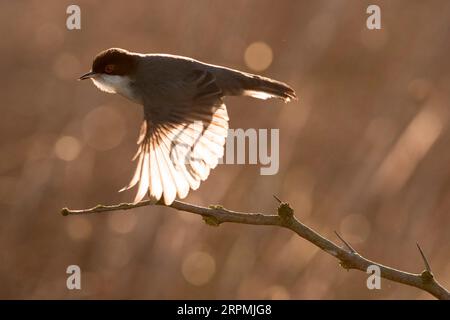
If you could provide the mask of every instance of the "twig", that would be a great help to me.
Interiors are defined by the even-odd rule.
[[[295,218],[293,210],[289,205],[276,198],[280,202],[277,215],[270,215],[258,213],[246,213],[233,211],[226,209],[221,206],[215,206],[203,207],[179,201],[175,201],[170,207],[174,209],[200,215],[202,216],[206,223],[217,226],[224,222],[254,225],[260,225],[277,226],[289,229],[301,237],[338,259],[343,267],[347,269],[354,269],[366,272],[367,268],[372,265],[379,266],[381,273],[381,277],[389,280],[418,288],[427,292],[439,299],[450,300],[450,292],[437,282],[430,271],[428,262],[420,247],[418,246],[425,263],[427,270],[419,274],[415,274],[395,269],[370,260],[357,253],[342,237],[338,236],[350,250],[350,252],[342,248],[299,221]],[[61,213],[66,216],[69,215],[80,215],[121,210],[128,210],[144,206],[152,205],[153,203],[147,200],[135,204],[127,203],[109,206],[99,205],[93,208],[80,210],[70,210],[66,208],[62,209]],[[166,206],[160,202],[155,205]]]

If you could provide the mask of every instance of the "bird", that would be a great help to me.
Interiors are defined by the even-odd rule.
[[[119,191],[125,191],[138,185],[134,203],[138,203],[148,195],[152,201],[160,201],[170,206],[177,198],[182,199],[188,195],[189,191],[198,189],[201,182],[207,179],[211,170],[215,168],[222,157],[229,126],[229,119],[226,106],[223,100],[225,96],[249,96],[260,99],[278,98],[286,102],[297,99],[295,91],[284,82],[222,66],[205,63],[192,58],[176,55],[151,53],[147,54],[133,52],[120,48],[110,48],[97,54],[93,61],[91,70],[80,77],[79,80],[90,79],[99,90],[109,93],[115,93],[143,106],[143,118],[137,143],[138,149],[132,160],[138,160],[135,171],[130,183]]]

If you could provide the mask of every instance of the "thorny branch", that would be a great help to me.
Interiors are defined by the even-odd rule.
[[[279,203],[278,211],[276,215],[272,215],[257,213],[247,213],[232,211],[217,205],[215,206],[203,207],[179,201],[175,201],[170,207],[174,209],[191,213],[201,215],[206,223],[210,225],[217,226],[224,222],[254,225],[260,225],[277,226],[291,230],[301,237],[333,256],[340,261],[340,265],[347,270],[354,269],[366,272],[368,267],[372,265],[379,266],[381,273],[381,277],[389,280],[418,288],[427,292],[439,299],[450,300],[450,292],[437,282],[432,272],[429,264],[422,250],[418,244],[417,245],[425,265],[425,270],[419,274],[415,274],[392,268],[370,260],[361,255],[347,242],[337,233],[338,238],[344,243],[344,247],[341,247],[324,237],[295,218],[293,209],[286,203],[275,197]],[[110,206],[100,205],[89,209],[75,210],[64,208],[61,212],[64,216],[71,215],[79,215],[120,210],[126,210],[154,204],[147,200],[135,204],[125,203]],[[157,205],[166,206],[162,203],[158,202]]]

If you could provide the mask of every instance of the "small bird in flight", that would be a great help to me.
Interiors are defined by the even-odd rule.
[[[94,59],[91,71],[81,76],[79,80],[90,79],[100,90],[111,93],[116,93],[144,106],[144,118],[137,143],[139,147],[134,159],[138,159],[135,173],[129,184],[120,191],[127,190],[138,184],[138,188],[134,203],[139,202],[148,194],[153,201],[163,199],[166,205],[171,205],[177,196],[181,199],[186,197],[190,189],[196,190],[202,181],[206,180],[211,170],[217,166],[219,159],[223,156],[225,140],[228,133],[228,119],[227,110],[223,100],[224,96],[246,95],[261,99],[278,98],[286,102],[297,98],[294,90],[284,83],[272,79],[220,66],[205,63],[186,57],[164,54],[143,54],[130,52],[119,48],[111,48],[99,53]]]

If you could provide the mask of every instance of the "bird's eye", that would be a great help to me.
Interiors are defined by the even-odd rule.
[[[105,73],[109,73],[108,74],[112,73],[114,69],[114,65],[110,64],[109,64],[105,66]]]

